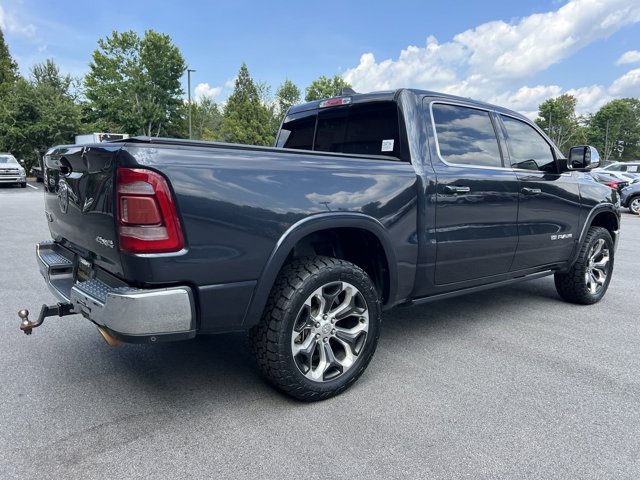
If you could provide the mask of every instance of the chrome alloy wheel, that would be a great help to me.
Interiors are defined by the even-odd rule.
[[[604,239],[600,238],[592,247],[589,253],[588,260],[588,265],[585,274],[585,281],[587,288],[591,294],[595,294],[604,287],[609,271],[610,254],[609,249]]]
[[[369,328],[369,311],[364,296],[353,284],[337,281],[325,284],[316,290],[307,298],[298,314],[294,324],[291,339],[291,347],[294,361],[298,369],[307,379],[317,382],[324,382],[336,379],[350,369],[358,359],[365,345]]]
[[[640,196],[633,198],[629,205],[632,212],[637,214],[640,209]]]

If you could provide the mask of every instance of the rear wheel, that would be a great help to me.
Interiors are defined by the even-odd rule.
[[[356,265],[345,261],[327,257],[309,257],[292,262],[283,269],[273,289],[260,324],[252,330],[252,344],[258,367],[270,382],[285,393],[302,400],[311,401],[326,399],[342,392],[354,383],[364,371],[373,355],[378,341],[381,310],[377,292],[368,275]]]
[[[634,214],[638,214],[640,210],[640,196],[636,196],[630,200],[629,205],[628,207],[630,212]]]
[[[555,286],[560,296],[569,302],[581,304],[592,304],[598,302],[605,294],[611,279],[613,269],[614,257],[613,242],[610,234],[605,228],[592,226],[589,230],[582,245],[577,261],[567,273],[555,273]]]

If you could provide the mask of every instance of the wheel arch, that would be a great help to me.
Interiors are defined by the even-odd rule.
[[[620,226],[620,220],[619,215],[613,204],[602,204],[593,208],[589,213],[584,224],[579,238],[574,248],[570,261],[565,270],[567,270],[573,266],[577,259],[582,245],[589,229],[592,225],[602,227],[608,230],[614,243],[614,250],[618,241]]]
[[[627,208],[628,206],[629,211],[633,211],[631,209],[631,203],[636,199],[640,198],[640,192],[630,195],[626,202]]]
[[[270,293],[282,268],[291,258],[310,255],[327,255],[349,261],[357,265],[368,273],[382,297],[384,305],[394,304],[397,286],[397,262],[395,253],[386,228],[377,220],[364,214],[352,213],[339,213],[337,214],[320,214],[305,218],[291,226],[281,237],[274,248],[260,276],[243,322],[244,327],[249,328],[258,322],[265,307]],[[353,248],[358,245],[358,240],[364,241],[363,248]]]

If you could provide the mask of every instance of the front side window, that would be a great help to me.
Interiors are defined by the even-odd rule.
[[[522,121],[509,117],[501,116],[506,132],[506,137],[509,149],[511,164],[513,168],[520,169],[539,171],[550,173],[559,173],[551,147],[545,140],[533,127]]]
[[[447,163],[489,167],[503,167],[497,138],[489,113],[485,111],[466,107],[442,104],[433,104],[432,109],[437,139],[440,155]]]

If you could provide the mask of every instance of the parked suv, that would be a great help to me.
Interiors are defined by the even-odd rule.
[[[15,184],[19,185],[23,188],[26,188],[26,173],[23,167],[15,158],[11,153],[0,153],[0,184]]]

